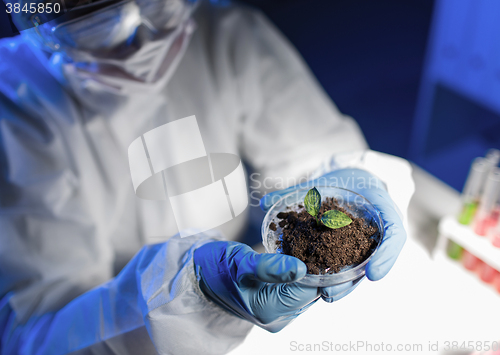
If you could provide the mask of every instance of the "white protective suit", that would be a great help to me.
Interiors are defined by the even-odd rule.
[[[242,157],[262,179],[298,177],[316,169],[322,161],[341,152],[367,149],[366,143],[355,121],[339,113],[291,46],[261,14],[245,7],[202,4],[193,16],[197,27],[168,84],[154,91],[113,93],[100,83],[80,76],[71,64],[64,64],[56,54],[50,59],[22,37],[1,40],[0,47],[0,343],[2,354],[61,354],[69,352],[103,354],[217,354],[226,352],[241,343],[251,327],[250,323],[227,313],[208,300],[199,289],[193,272],[192,251],[216,233],[205,233],[196,237],[167,239],[178,232],[168,203],[145,201],[135,198],[130,176],[127,155],[128,145],[143,133],[168,122],[196,114],[207,151],[232,153]],[[246,227],[243,216],[226,228],[225,236],[233,240]],[[126,264],[120,275],[113,276]]]

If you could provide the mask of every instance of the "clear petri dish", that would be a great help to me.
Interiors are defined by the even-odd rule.
[[[367,264],[377,250],[383,238],[384,232],[384,226],[378,210],[364,197],[352,191],[343,188],[323,186],[315,186],[321,194],[322,203],[328,197],[335,198],[339,206],[344,208],[356,218],[363,218],[367,224],[373,223],[378,227],[378,231],[371,238],[375,239],[376,243],[370,252],[370,256],[361,263],[356,265],[351,265],[336,273],[332,272],[327,272],[318,275],[314,274],[308,274],[296,283],[306,286],[321,287],[335,286],[349,282],[356,283],[365,276],[365,268]],[[265,216],[263,222],[261,230],[263,243],[265,249],[267,253],[281,253],[276,241],[282,240],[282,230],[278,223],[282,220],[277,218],[278,213],[282,212],[299,211],[305,207],[298,207],[303,205],[304,197],[312,187],[298,189],[293,192],[282,197],[274,203]],[[276,226],[276,231],[271,230],[269,226],[273,221]]]

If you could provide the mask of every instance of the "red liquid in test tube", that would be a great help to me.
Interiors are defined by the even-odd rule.
[[[491,237],[491,241],[494,247],[500,248],[500,228],[497,227],[493,233],[492,233]]]
[[[500,217],[497,217],[496,221],[495,222],[495,226],[490,229],[490,235],[489,235],[491,242],[495,247],[500,248]]]
[[[472,254],[466,250],[464,250],[462,256],[462,263],[464,267],[468,270],[473,271],[475,271],[482,261],[476,257]]]
[[[495,221],[492,217],[487,215],[485,216],[480,213],[479,213],[475,222],[474,230],[476,234],[482,236],[486,236],[488,233],[491,227],[495,225]]]
[[[493,283],[493,280],[497,277],[499,273],[497,270],[485,263],[483,263],[480,268],[479,271],[479,275],[482,281],[486,282],[487,283]]]
[[[489,230],[488,236],[493,246],[500,248],[500,206],[498,205],[497,205],[493,214],[493,218],[494,218],[493,224]]]
[[[494,278],[494,282],[493,280],[494,286],[495,288],[498,293],[500,293],[500,273],[498,273]]]

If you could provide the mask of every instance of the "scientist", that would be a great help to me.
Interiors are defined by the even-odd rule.
[[[355,183],[352,188],[370,200],[380,211],[386,227],[383,243],[365,271],[369,280],[384,278],[394,263],[407,237],[397,206],[404,211],[412,189],[407,162],[369,151],[362,134],[353,119],[341,115],[320,87],[294,49],[260,13],[241,5],[177,0],[102,0],[81,2],[67,14],[45,24],[43,20],[45,1],[36,15],[12,11],[12,18],[19,28],[31,27],[17,37],[0,40],[0,354],[149,354],[223,354],[241,343],[254,324],[277,332],[320,297],[331,303],[352,291],[358,284],[318,289],[297,286],[294,282],[306,274],[306,266],[293,256],[261,254],[236,241],[246,227],[246,216],[225,230],[225,240],[217,230],[180,239],[168,204],[140,201],[133,193],[126,150],[133,140],[153,128],[190,115],[196,115],[207,151],[237,154],[244,159],[260,179],[285,179],[313,174],[335,184],[346,178],[354,182],[376,177],[385,182],[371,186]],[[273,198],[294,188],[264,196],[261,205],[268,209]],[[20,0],[19,9],[29,2]]]

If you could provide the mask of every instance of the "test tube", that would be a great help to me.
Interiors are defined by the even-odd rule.
[[[500,273],[498,273],[495,277],[493,282],[496,289],[499,294],[500,292]]]
[[[499,272],[494,268],[485,263],[482,263],[479,269],[479,275],[481,280],[486,283],[493,283],[494,280],[497,276]]]
[[[462,261],[463,265],[467,270],[474,271],[477,269],[481,262],[478,258],[466,250],[463,251],[463,256]]]
[[[474,229],[475,233],[482,236],[486,236],[491,228],[495,226],[500,212],[497,205],[498,198],[500,194],[500,168],[495,167],[489,172],[481,198],[480,203],[476,217],[475,216]]]
[[[492,228],[491,228],[489,236],[491,241],[491,242],[495,247],[500,248],[500,216],[499,216],[496,221],[496,226]]]
[[[490,149],[487,153],[485,159],[489,162],[491,167],[497,167],[500,161],[500,150],[496,149]]]
[[[464,249],[458,244],[451,240],[448,240],[447,253],[447,254],[451,259],[455,260],[459,260],[463,257],[462,256]]]
[[[462,194],[462,210],[459,216],[458,220],[460,224],[469,225],[472,221],[477,208],[483,184],[487,174],[491,167],[490,163],[484,158],[479,157],[474,159],[465,184]]]

